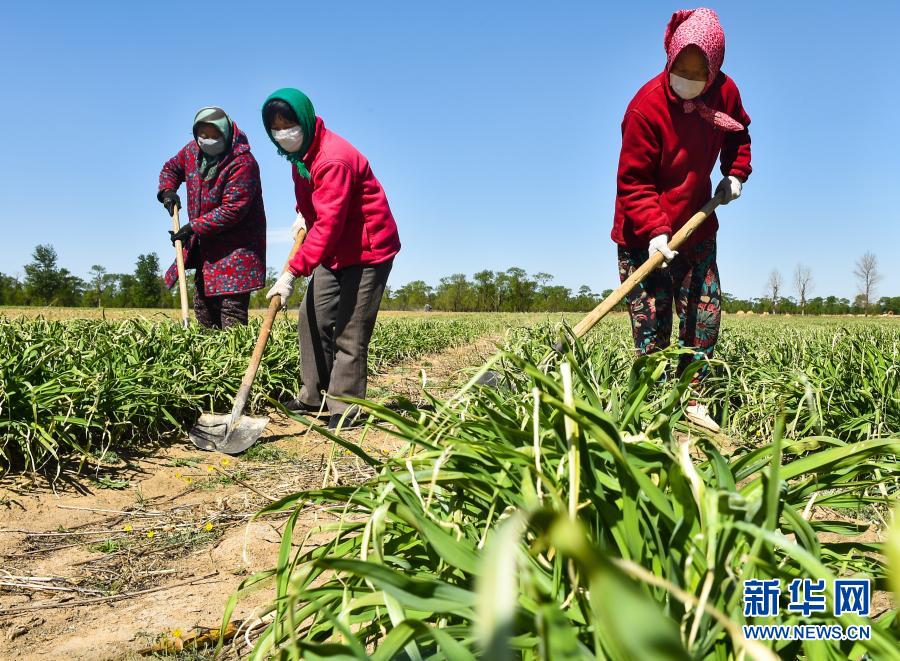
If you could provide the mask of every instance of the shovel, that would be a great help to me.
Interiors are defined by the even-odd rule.
[[[664,256],[658,251],[631,274],[625,281],[590,312],[573,328],[573,333],[576,338],[582,338],[601,320],[633,289],[664,263]],[[670,249],[677,250],[713,212],[721,203],[721,194],[716,194],[696,213],[674,235],[668,243]],[[502,377],[494,370],[487,370],[476,379],[477,384],[491,388],[497,388]],[[561,340],[554,347],[555,351],[561,354],[565,349]]]
[[[189,313],[183,250],[183,246],[181,240],[176,240],[174,245],[176,256],[176,261],[182,317],[182,324],[185,329],[189,327]],[[174,232],[178,232],[180,228],[179,212],[179,208],[176,204],[173,208],[172,219]]]
[[[270,419],[266,416],[256,417],[242,415],[261,361],[274,321],[282,305],[281,297],[277,294],[270,301],[251,359],[234,400],[231,415],[203,414],[189,432],[189,436],[194,445],[203,450],[216,451],[232,455],[241,453],[251,446],[261,435]],[[291,259],[302,244],[306,234],[305,228],[298,233],[283,271],[287,270]]]

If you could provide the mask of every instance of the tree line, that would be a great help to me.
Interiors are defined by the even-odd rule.
[[[596,294],[585,284],[576,291],[564,286],[553,284],[553,276],[546,273],[529,274],[521,268],[513,267],[503,271],[482,270],[474,274],[471,280],[464,274],[459,273],[441,278],[435,287],[422,280],[416,280],[386,292],[382,307],[389,310],[415,310],[429,307],[436,310],[460,312],[471,311],[497,312],[562,311],[588,311],[606,296],[611,293],[612,289]]]
[[[521,268],[513,267],[503,271],[482,270],[470,277],[461,273],[446,276],[433,286],[422,280],[416,280],[399,287],[386,289],[382,305],[385,310],[434,310],[458,312],[586,312],[611,293],[611,288],[596,294],[586,284],[575,290],[553,283],[553,276],[543,272],[531,275]],[[58,255],[51,244],[36,246],[22,279],[0,273],[0,305],[147,308],[177,308],[179,304],[177,288],[170,291],[164,286],[156,253],[139,254],[131,273],[110,273],[101,265],[92,266],[86,279],[79,278],[58,263]],[[797,265],[793,279],[793,295],[787,295],[783,278],[776,269],[769,275],[764,296],[742,300],[723,291],[722,304],[724,312],[739,312],[807,314],[900,314],[900,296],[876,298],[877,285],[881,278],[874,255],[867,253],[857,263],[855,272],[860,293],[852,300],[835,296],[812,296],[814,285],[810,268]],[[265,293],[278,276],[273,268],[267,271],[267,287],[254,293],[251,298],[251,307],[266,307]],[[193,278],[188,277],[188,288],[192,295]],[[300,286],[296,296],[302,296],[303,290]],[[624,311],[624,303],[616,308]]]
[[[852,300],[835,296],[811,297],[815,286],[811,268],[800,263],[795,267],[791,283],[795,296],[784,295],[787,287],[779,269],[773,269],[769,274],[762,297],[748,300],[732,299],[722,308],[729,312],[746,311],[792,314],[834,315],[839,314],[900,314],[900,296],[877,296],[878,285],[883,279],[876,255],[867,251],[856,261],[853,273],[857,287],[857,293]]]
[[[31,261],[24,269],[24,279],[0,274],[0,305],[41,306],[168,308],[179,306],[177,288],[170,291],[165,287],[160,271],[160,261],[155,253],[139,255],[132,273],[112,273],[100,265],[92,266],[86,278],[79,278],[60,265],[57,253],[52,245],[39,245],[34,250]],[[433,287],[420,279],[385,292],[382,307],[389,310],[424,310],[426,306],[436,310],[461,311],[585,311],[594,307],[610,290],[597,295],[587,285],[574,292],[566,287],[552,284],[552,276],[543,272],[530,276],[521,268],[514,267],[503,271],[480,271],[470,281],[465,274],[456,274],[443,278]],[[267,271],[267,287],[252,294],[251,307],[266,307],[265,293],[278,276],[273,268]],[[189,294],[192,294],[193,278],[188,277]],[[296,295],[302,297],[302,286]]]
[[[159,258],[156,253],[141,254],[137,256],[133,272],[127,273],[111,273],[101,265],[93,265],[86,278],[77,277],[67,269],[59,265],[57,252],[51,244],[37,246],[32,254],[32,261],[24,267],[24,277],[20,278],[0,273],[0,305],[19,306],[99,307],[120,308],[178,308],[180,303],[177,287],[170,291],[166,288],[162,277]],[[251,304],[258,307],[266,306],[265,291],[254,293]],[[188,276],[187,281],[189,297],[193,295],[193,278]],[[271,280],[274,284],[274,271]]]

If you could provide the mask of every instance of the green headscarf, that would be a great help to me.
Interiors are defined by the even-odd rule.
[[[211,156],[200,150],[199,154],[200,160],[198,167],[200,176],[203,181],[210,181],[215,179],[223,156],[228,153],[232,138],[232,123],[229,117],[220,107],[204,107],[197,112],[194,119],[193,130],[196,139],[197,125],[201,123],[207,123],[216,127],[221,133],[226,142],[226,149],[219,156]]]
[[[315,137],[316,123],[315,111],[311,101],[303,92],[294,88],[282,88],[270,94],[263,106],[263,111],[270,100],[277,99],[283,101],[291,107],[297,118],[304,135],[304,139],[299,151],[290,153],[282,149],[272,136],[270,126],[265,127],[270,139],[276,147],[278,153],[295,165],[299,174],[305,178],[310,180],[310,174],[302,159],[306,154]],[[265,126],[265,116],[263,112],[263,120]]]

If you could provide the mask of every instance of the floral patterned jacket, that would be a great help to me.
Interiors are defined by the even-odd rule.
[[[224,156],[216,176],[210,181],[203,181],[199,174],[199,147],[193,139],[162,167],[159,180],[159,190],[177,190],[181,183],[186,183],[188,216],[195,233],[184,250],[186,268],[201,269],[204,294],[210,296],[240,294],[263,288],[265,280],[266,221],[258,165],[251,152],[246,135],[233,124],[233,138],[230,152]],[[165,275],[166,285],[171,288],[178,281],[174,262]]]

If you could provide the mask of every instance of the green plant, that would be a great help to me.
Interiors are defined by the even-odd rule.
[[[331,438],[378,469],[376,477],[359,486],[339,486],[288,496],[262,512],[290,512],[276,568],[246,580],[245,589],[274,577],[273,620],[258,641],[252,658],[476,658],[728,658],[893,658],[898,646],[893,609],[871,619],[786,615],[778,623],[810,622],[872,625],[872,640],[840,643],[781,641],[763,645],[742,640],[741,581],[762,578],[826,578],[861,573],[883,586],[887,577],[881,545],[859,539],[858,513],[884,519],[900,479],[900,436],[891,416],[882,416],[884,436],[865,438],[815,407],[827,380],[795,390],[808,351],[824,348],[826,333],[813,332],[804,348],[776,347],[784,362],[780,379],[768,363],[731,366],[730,347],[742,351],[754,341],[738,326],[731,344],[723,337],[722,354],[734,378],[710,382],[711,391],[752,402],[753,416],[738,408],[733,415],[751,438],[730,457],[721,452],[712,436],[690,434],[679,420],[695,365],[679,378],[664,379],[681,352],[675,349],[633,362],[627,337],[617,323],[602,325],[588,346],[577,343],[561,362],[548,351],[556,336],[547,329],[520,333],[494,362],[504,385],[500,390],[469,388],[429,412],[392,411],[369,402],[367,406],[409,444],[408,452],[381,463],[340,437]],[[311,550],[291,552],[298,513],[311,503],[331,510],[338,518],[328,542]],[[897,364],[896,330],[872,332],[860,326],[854,346],[874,341],[873,379],[891,379]],[[762,341],[795,343],[796,337],[775,327]],[[804,418],[816,416],[816,434],[809,437]],[[853,393],[834,394],[849,405]],[[229,619],[237,594],[224,613]]]
[[[111,460],[122,453],[173,439],[204,411],[229,411],[255,342],[259,321],[224,332],[212,332],[194,325],[185,330],[174,323],[135,319],[116,322],[77,320],[62,322],[0,318],[0,460],[8,467],[55,471],[69,456]],[[492,318],[389,318],[376,324],[368,366],[373,372],[398,361],[467,342],[497,328],[499,321]],[[268,398],[295,394],[299,389],[300,364],[294,324],[284,316],[276,323],[260,368],[249,405],[250,413],[262,410]]]
[[[266,463],[281,463],[291,461],[292,457],[291,453],[283,449],[268,443],[257,443],[241,456],[243,460],[248,461]]]
[[[90,546],[90,550],[106,554],[118,552],[124,545],[123,540],[119,538],[108,539]]]

